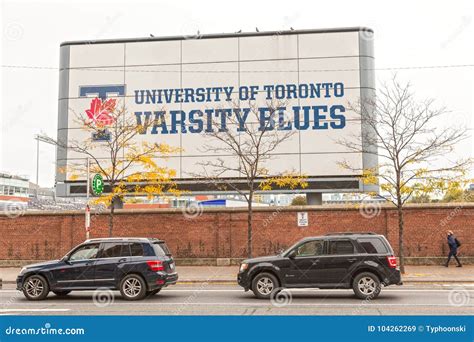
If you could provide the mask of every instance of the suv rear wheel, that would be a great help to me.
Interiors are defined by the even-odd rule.
[[[369,299],[373,299],[377,298],[380,293],[381,289],[381,285],[380,281],[376,275],[372,273],[368,272],[362,272],[355,277],[353,283],[353,290],[355,294],[358,298],[366,300]]]
[[[252,284],[252,291],[258,298],[263,299],[269,299],[273,293],[280,290],[278,280],[273,274],[269,273],[261,273],[254,277]]]
[[[120,284],[120,291],[123,298],[127,300],[139,300],[144,298],[146,294],[146,284],[141,276],[135,274],[131,274],[123,278]]]
[[[49,292],[49,285],[47,281],[43,276],[39,275],[33,275],[28,277],[25,281],[23,285],[23,292],[25,296],[28,300],[42,300],[46,298]]]

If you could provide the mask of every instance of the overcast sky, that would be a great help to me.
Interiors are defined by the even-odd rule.
[[[470,64],[474,64],[474,25],[472,1],[399,1],[395,2],[379,1],[254,1],[241,0],[232,2],[192,1],[21,1],[2,1],[2,37],[1,128],[0,170],[27,176],[34,181],[36,176],[36,143],[33,135],[42,132],[56,138],[57,116],[58,72],[52,69],[20,69],[3,67],[7,65],[48,67],[57,68],[59,61],[59,46],[62,41],[117,38],[148,37],[150,33],[156,36],[179,35],[193,35],[199,30],[200,34],[254,31],[256,26],[261,30],[311,29],[362,26],[371,27],[375,32],[375,55],[377,68]],[[473,128],[472,114],[474,106],[473,67],[399,70],[399,77],[412,83],[419,98],[434,97],[440,106],[447,106],[451,111],[449,118],[440,122],[440,126],[453,123]],[[54,186],[54,147],[43,144],[40,148],[40,168],[39,181],[42,186]],[[472,137],[458,148],[458,155],[471,156],[473,148]],[[391,77],[391,71],[376,71],[376,77],[380,81]]]

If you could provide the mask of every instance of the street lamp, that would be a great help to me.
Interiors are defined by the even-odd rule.
[[[37,149],[36,154],[37,152],[36,169],[36,197],[38,197],[39,179],[39,145],[40,141],[51,145],[55,145],[54,141],[50,138],[44,134],[37,134],[33,137],[37,142]]]

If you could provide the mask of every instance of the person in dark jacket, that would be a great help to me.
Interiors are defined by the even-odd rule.
[[[458,246],[459,248],[458,242],[452,231],[448,231],[447,234],[447,239],[448,245],[450,249],[447,260],[445,266],[448,267],[452,256],[453,257],[454,257],[458,264],[457,267],[462,267],[462,265],[460,261],[457,256],[457,252]]]

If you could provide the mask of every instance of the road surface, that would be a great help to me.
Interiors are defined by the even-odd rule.
[[[385,288],[376,300],[367,301],[356,299],[351,290],[296,290],[284,291],[273,301],[256,299],[251,292],[244,292],[240,287],[227,285],[197,284],[195,285],[179,285],[166,288],[156,295],[141,301],[125,301],[120,298],[119,292],[106,290],[96,291],[74,292],[63,298],[50,294],[46,300],[37,302],[27,301],[21,293],[10,287],[0,290],[0,315],[474,315],[474,284],[442,285],[409,285]]]

